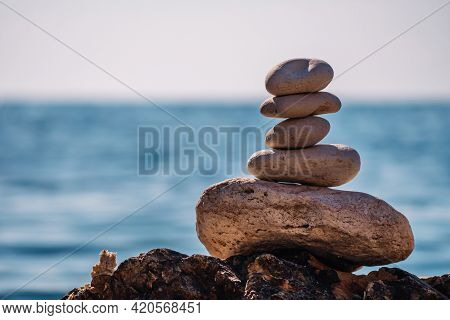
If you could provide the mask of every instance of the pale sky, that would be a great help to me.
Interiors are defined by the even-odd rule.
[[[235,99],[265,97],[264,79],[267,72],[272,66],[286,59],[298,57],[313,57],[322,59],[331,64],[337,75],[448,1],[444,0],[412,1],[222,1],[73,1],[0,0],[0,99],[16,98],[33,99],[136,99],[135,94],[91,65],[3,5],[7,4],[141,93],[152,99],[213,99],[220,98]],[[364,99],[417,98],[450,98],[450,4],[439,11],[353,69],[332,82],[327,89],[341,97]]]

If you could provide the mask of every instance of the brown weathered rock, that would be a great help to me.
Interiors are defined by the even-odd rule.
[[[260,106],[260,113],[266,117],[281,118],[303,118],[312,115],[335,113],[339,111],[341,107],[341,101],[335,95],[325,92],[316,92],[318,93],[300,94],[267,98]]]
[[[332,80],[334,73],[332,67],[324,61],[316,59],[306,59],[293,59],[282,62],[271,69],[268,73],[266,77],[265,83],[267,91],[276,96],[319,91],[325,88]]]
[[[245,289],[244,298],[252,300],[273,299],[288,300],[297,299],[301,300],[310,299],[334,299],[330,285],[339,279],[334,275],[329,279],[321,279],[320,271],[283,259],[281,259],[271,254],[263,254],[256,257],[247,267],[247,281]]]
[[[93,277],[104,275],[111,275],[114,271],[116,267],[116,258],[117,254],[115,253],[110,252],[106,250],[102,250],[100,253],[100,260],[98,264],[94,265],[91,273],[91,277],[95,278]]]
[[[365,298],[442,299],[448,298],[429,286],[418,278],[402,270],[383,268],[366,276],[336,271],[318,261],[314,256],[303,250],[286,250],[243,256],[234,256],[224,260],[200,255],[188,256],[166,249],[156,249],[126,260],[110,275],[94,275],[91,283],[70,291],[63,299],[76,300],[121,299],[361,299]]]
[[[65,299],[239,299],[243,294],[243,285],[230,268],[219,259],[207,256],[197,255],[189,256],[167,249],[155,249],[139,256],[130,258],[124,261],[111,276],[93,277],[90,285],[85,286],[79,289],[74,289],[66,295]]]
[[[421,280],[425,282],[441,293],[448,297],[450,297],[450,274],[446,274],[441,276],[436,276],[428,278],[422,279]]]
[[[315,145],[327,135],[330,129],[330,125],[328,121],[319,117],[311,116],[306,118],[288,119],[281,122],[276,125],[267,132],[265,138],[266,145],[271,148],[280,149],[294,149],[303,148]]]
[[[354,265],[382,265],[404,260],[412,252],[414,245],[413,235],[407,219],[400,213],[383,201],[367,194],[291,184],[282,184],[247,178],[239,178],[226,180],[210,187],[204,191],[197,205],[197,231],[199,238],[211,254],[220,258],[225,258],[239,254],[248,254],[254,252],[268,252],[281,248],[305,248],[317,255],[328,258],[333,257],[344,260]]]
[[[316,145],[308,148],[295,150],[276,150],[269,149],[256,152],[249,159],[247,165],[248,172],[259,179],[278,182],[291,182],[317,186],[331,187],[345,184],[354,178],[360,170],[360,158],[356,150],[344,145]]]
[[[447,296],[438,291],[428,284],[417,277],[407,272],[397,268],[381,268],[380,270],[369,273],[367,277],[370,281],[365,290],[364,298],[370,300],[410,300],[425,299],[430,300],[443,299],[447,299]]]

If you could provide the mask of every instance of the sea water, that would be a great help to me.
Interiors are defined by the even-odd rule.
[[[259,128],[263,134],[276,122],[261,116],[258,111],[258,102],[242,102],[160,103],[171,115],[151,105],[128,103],[98,103],[76,102],[56,103],[7,101],[0,104],[0,298],[59,298],[71,289],[89,282],[91,267],[97,262],[99,250],[106,249],[117,252],[119,261],[154,248],[165,247],[188,254],[207,252],[197,238],[195,228],[195,205],[203,189],[224,179],[245,174],[245,162],[250,154],[264,147],[262,135],[245,135],[239,130],[232,140],[220,133],[218,142],[210,141],[210,168],[204,172],[196,170],[198,156],[205,153],[195,142],[185,145],[196,152],[194,161],[179,151],[173,137],[164,138],[161,132],[161,142],[150,159],[138,151],[140,147],[148,151],[138,138],[139,127],[152,127],[162,132],[165,127],[171,132],[183,126],[175,117],[192,129],[195,136],[203,126],[218,130],[225,128]],[[338,114],[323,115],[331,122],[331,131],[322,143],[342,143],[353,147],[360,153],[362,164],[360,173],[354,180],[338,189],[365,192],[383,199],[408,217],[415,235],[416,248],[407,260],[393,265],[418,275],[436,275],[450,272],[450,102],[353,102],[345,105]],[[151,173],[138,171],[143,160],[159,166]],[[176,164],[187,166],[183,172],[173,169]],[[237,147],[245,137],[250,142]],[[359,272],[367,272],[372,269],[366,268]]]

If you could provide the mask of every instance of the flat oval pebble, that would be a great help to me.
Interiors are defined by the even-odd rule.
[[[270,70],[265,79],[265,83],[267,91],[276,96],[288,95],[292,94],[301,93],[317,92],[325,88],[332,80],[334,73],[332,67],[324,61],[316,59],[306,59],[293,59],[282,62]]]
[[[196,207],[196,226],[198,237],[211,255],[224,259],[234,255],[255,253],[287,248],[304,248],[319,255],[332,256],[357,265],[382,265],[396,262],[406,259],[414,249],[414,240],[412,230],[406,217],[385,202],[366,193],[343,191],[326,188],[269,182],[251,178],[238,178],[224,181],[209,187],[203,193]]]
[[[304,149],[290,150],[267,149],[259,151],[253,154],[248,161],[247,168],[249,173],[258,178],[265,180],[280,182],[291,182],[317,186],[322,186],[327,187],[338,186],[350,181],[356,176],[360,168],[360,157],[356,150],[344,145],[339,144],[335,145],[318,145]]]
[[[267,132],[265,138],[265,142],[268,147],[276,149],[297,149],[312,146],[321,141],[328,133],[330,129],[330,125],[328,121],[320,117],[311,116],[304,118],[297,118],[284,120],[276,125]]]
[[[276,97],[271,97],[267,99],[261,104],[260,109],[261,114],[267,117],[280,118],[302,118],[310,115],[314,115],[331,113],[335,113],[339,111],[341,107],[341,102],[337,96],[327,92],[317,92],[319,93],[303,94],[299,94]]]

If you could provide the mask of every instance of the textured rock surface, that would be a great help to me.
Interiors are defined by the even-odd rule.
[[[91,273],[91,277],[93,278],[97,276],[108,275],[112,275],[117,265],[116,260],[117,254],[115,253],[109,252],[106,250],[102,250],[100,253],[100,260],[98,264],[94,265]]]
[[[220,260],[209,256],[194,255],[189,257],[183,254],[166,249],[157,249],[125,260],[112,275],[93,276],[91,284],[72,291],[67,295],[65,299],[223,299],[236,298],[242,295],[243,291],[242,282],[228,266]]]
[[[315,145],[327,135],[330,129],[330,125],[328,121],[320,117],[310,116],[311,117],[284,120],[276,125],[267,132],[265,138],[265,142],[268,147],[278,149],[294,149],[303,148]]]
[[[367,277],[370,282],[368,284],[365,290],[365,299],[376,300],[396,300],[400,299],[404,300],[415,299],[447,299],[448,297],[417,277],[407,272],[397,268],[381,268],[380,270],[369,273]]]
[[[334,74],[332,67],[324,61],[316,59],[292,59],[283,62],[277,65],[268,72],[265,82],[267,91],[276,96],[319,91],[325,88],[331,81]]]
[[[422,279],[425,282],[446,296],[450,298],[450,274],[445,274],[447,275],[438,276]]]
[[[256,152],[249,158],[247,165],[248,172],[254,176],[264,180],[282,182],[292,182],[310,185],[329,187],[342,185],[354,178],[360,170],[360,158],[356,150],[344,145],[339,144],[337,145],[316,145],[308,148],[296,150],[273,150],[269,149]]]
[[[126,260],[110,275],[102,275],[94,274],[91,283],[72,290],[63,298],[72,300],[89,299],[365,299],[446,299],[446,296],[422,280],[400,269],[383,268],[366,276],[337,271],[328,267],[320,262],[313,256],[305,251],[282,251],[244,256],[235,256],[226,260],[200,255],[187,256],[167,249],[156,249]],[[448,281],[443,291],[449,292]]]
[[[330,260],[334,258],[342,259],[354,265],[381,265],[404,260],[412,252],[414,245],[413,235],[407,219],[385,202],[367,194],[291,184],[274,183],[251,178],[238,178],[223,181],[210,187],[204,191],[197,205],[197,231],[199,238],[211,254],[220,258],[227,258],[234,255],[251,253],[256,251],[265,252],[280,248],[305,248]]]
[[[334,113],[338,112],[341,107],[341,101],[335,95],[325,92],[317,92],[319,93],[301,94],[274,97],[270,97],[263,102],[260,107],[260,113],[266,117],[281,118],[302,118],[311,115]]]

